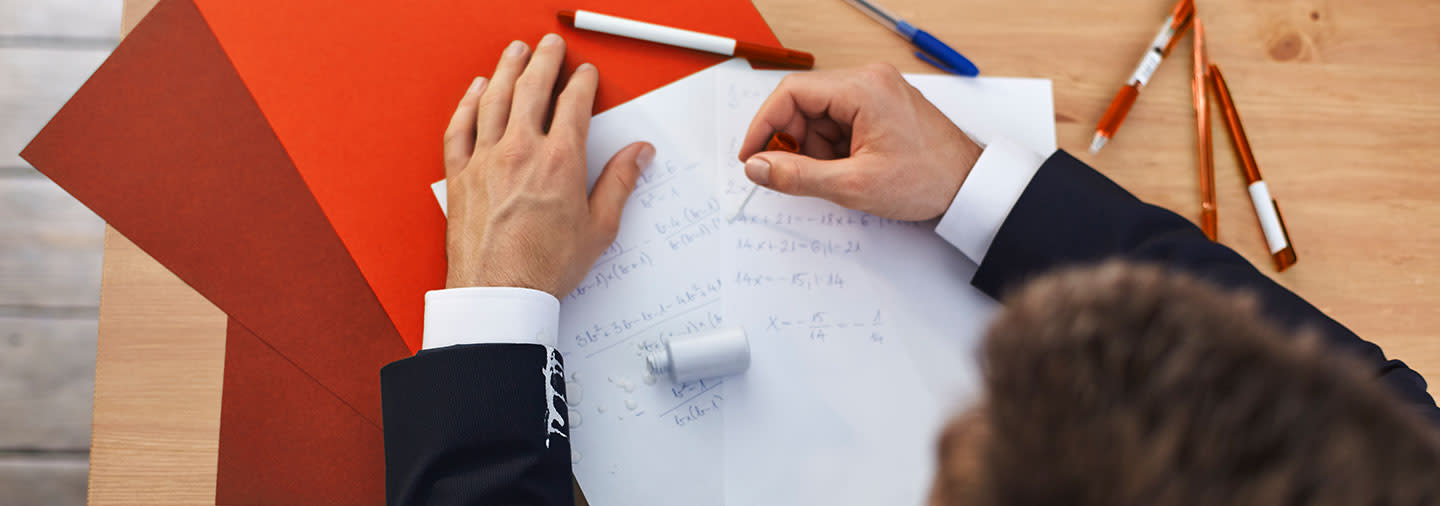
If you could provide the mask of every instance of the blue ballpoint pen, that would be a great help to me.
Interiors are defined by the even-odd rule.
[[[858,9],[899,34],[919,49],[915,54],[919,58],[945,71],[963,76],[973,77],[979,74],[978,68],[962,55],[930,34],[913,26],[867,0],[846,0]]]

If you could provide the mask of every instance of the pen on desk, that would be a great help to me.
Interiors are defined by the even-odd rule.
[[[917,28],[867,0],[846,0],[851,4],[877,21],[899,34],[919,49],[915,54],[918,58],[947,72],[963,76],[973,77],[979,74],[978,68],[968,59],[927,32]]]
[[[784,132],[775,132],[767,144],[765,151],[781,151],[795,153],[799,151],[798,142],[790,135]],[[743,216],[744,209],[757,192],[760,187],[759,185],[755,185],[743,200],[731,218],[726,222],[733,222]]]
[[[1099,123],[1090,148],[1090,153],[1097,153],[1115,134],[1139,95],[1140,89],[1146,85],[1164,58],[1170,51],[1183,33],[1195,11],[1193,0],[1179,0],[1146,51],[1126,85],[1120,90],[1110,104]]]
[[[1276,201],[1271,197],[1266,184],[1262,179],[1257,164],[1240,120],[1237,109],[1219,68],[1213,64],[1209,64],[1209,72],[1211,80],[1236,152],[1240,159],[1246,183],[1271,255],[1278,271],[1283,271],[1298,261]]]
[[[1203,25],[1197,16],[1193,22],[1194,52],[1192,86],[1196,115],[1199,185],[1201,196],[1201,210],[1200,221],[1202,230],[1214,242],[1218,237],[1218,223],[1213,158],[1213,143],[1211,135],[1210,110],[1208,96],[1209,81]]]
[[[814,58],[810,53],[784,48],[740,41],[730,38],[639,21],[582,10],[561,10],[557,15],[561,22],[570,27],[723,55],[743,57],[753,62],[772,64],[793,68],[808,69],[813,66]]]

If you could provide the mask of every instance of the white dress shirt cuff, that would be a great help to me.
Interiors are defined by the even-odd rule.
[[[1042,156],[1007,141],[997,139],[986,147],[958,191],[952,203],[936,227],[936,233],[960,250],[964,255],[977,264],[982,262],[996,235],[1028,184],[1045,160]]]
[[[499,287],[469,287],[430,291],[426,293],[423,343],[422,348],[429,349],[465,344],[499,343],[540,344],[553,347],[557,344],[559,301],[552,295],[542,291],[525,288]]]

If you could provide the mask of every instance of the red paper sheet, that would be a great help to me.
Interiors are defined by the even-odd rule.
[[[314,505],[331,504],[356,505],[384,505],[384,472],[383,433],[355,411],[233,319],[228,324],[217,477],[216,505]]]
[[[503,46],[517,38],[533,45],[545,32],[560,32],[568,41],[567,68],[588,61],[599,66],[601,78],[597,108],[606,109],[721,61],[722,57],[562,27],[555,17],[558,10],[579,8],[726,35],[753,42],[778,43],[762,18],[748,1],[540,0],[514,1],[448,0],[401,2],[390,0],[305,1],[289,0],[195,0],[236,68],[382,304],[412,350],[420,349],[424,291],[443,286],[445,266],[443,247],[444,222],[428,186],[444,176],[439,140],[457,101],[474,76],[491,74]]]
[[[164,265],[377,425],[381,422],[377,371],[386,363],[409,355],[403,342],[264,117],[190,0],[163,0],[134,30],[22,154],[26,159]]]

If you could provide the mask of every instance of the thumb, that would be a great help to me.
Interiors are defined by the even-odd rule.
[[[637,180],[642,171],[654,161],[655,149],[650,143],[638,142],[624,147],[612,157],[603,168],[589,196],[589,201],[592,223],[601,233],[602,239],[607,239],[606,244],[612,241],[618,230],[621,214],[626,202],[634,189]]]
[[[853,157],[822,161],[803,155],[769,150],[753,156],[744,164],[747,177],[757,184],[783,193],[800,196],[813,196],[827,199],[842,205],[851,200],[856,189],[850,182],[856,180],[859,173],[859,166]]]

